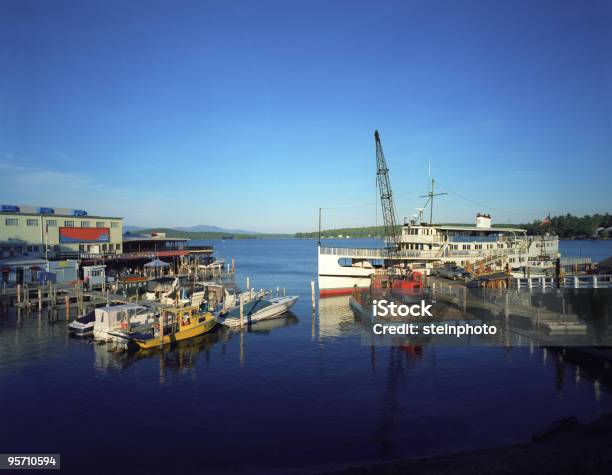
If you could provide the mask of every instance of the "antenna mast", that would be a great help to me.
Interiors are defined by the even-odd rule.
[[[434,197],[436,196],[440,196],[449,194],[445,192],[441,193],[434,193],[435,181],[432,177],[431,184],[431,191],[430,191],[425,195],[420,196],[420,198],[424,198],[427,197],[428,199],[425,205],[425,208],[429,202],[430,205],[430,227],[433,223],[433,205]]]

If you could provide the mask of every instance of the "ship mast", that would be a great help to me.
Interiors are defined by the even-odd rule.
[[[426,201],[425,208],[429,202],[430,205],[430,227],[433,223],[433,207],[434,197],[436,196],[440,196],[448,194],[449,193],[444,192],[440,193],[434,193],[435,181],[432,177],[431,184],[431,191],[426,194],[428,195],[423,195],[419,197],[422,198],[428,198],[427,203]]]
[[[387,165],[382,147],[378,130],[375,130],[374,134],[376,149],[377,175],[377,183],[380,195],[382,212],[383,216],[386,238],[386,247],[389,254],[394,254],[398,251],[399,240],[395,210]]]

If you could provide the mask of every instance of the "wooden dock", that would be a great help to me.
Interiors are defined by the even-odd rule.
[[[19,311],[28,313],[37,311],[41,312],[45,309],[56,318],[60,318],[61,313],[68,320],[73,314],[77,315],[86,313],[97,307],[108,305],[128,303],[130,299],[110,291],[110,287],[103,290],[85,290],[82,284],[56,284],[49,282],[45,284],[27,284],[9,288],[3,286],[0,295],[0,308],[3,313],[7,312],[9,307],[16,307]]]

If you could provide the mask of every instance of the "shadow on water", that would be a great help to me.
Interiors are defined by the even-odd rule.
[[[224,353],[224,346],[233,338],[242,338],[244,333],[252,333],[260,335],[270,335],[273,330],[298,324],[299,320],[293,313],[289,312],[282,318],[261,321],[254,324],[248,324],[242,329],[231,329],[218,324],[213,330],[205,334],[186,340],[173,343],[162,348],[150,349],[144,349],[132,348],[128,351],[110,351],[110,347],[104,343],[96,342],[90,339],[84,340],[75,336],[71,338],[93,346],[95,355],[95,368],[100,371],[116,370],[123,370],[143,360],[158,358],[160,365],[160,376],[163,377],[164,370],[181,370],[191,368],[195,365],[199,357],[203,356],[205,361],[209,361],[211,357],[211,350],[216,346],[221,346]],[[244,341],[241,342],[243,353],[241,357],[244,358]]]

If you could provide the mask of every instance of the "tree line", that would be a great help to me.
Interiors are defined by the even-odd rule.
[[[494,228],[515,227],[526,229],[529,235],[539,235],[548,233],[557,235],[561,238],[577,239],[592,238],[612,238],[612,216],[608,213],[602,214],[586,215],[581,217],[568,214],[550,217],[528,223],[516,224],[503,224],[493,225]],[[385,236],[385,226],[370,226],[372,227],[342,228],[321,231],[321,238],[381,238]],[[303,232],[294,234],[296,238],[309,239],[318,238],[318,231],[314,232]],[[451,223],[454,225],[470,226],[469,224],[461,223]],[[398,226],[398,233],[401,233],[401,226]]]

